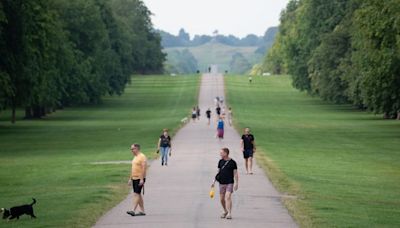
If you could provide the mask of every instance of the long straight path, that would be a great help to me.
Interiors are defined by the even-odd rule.
[[[131,195],[103,216],[94,226],[98,228],[125,227],[139,227],[143,228],[152,227],[174,228],[207,227],[223,228],[242,227],[254,228],[277,227],[298,227],[282,204],[280,195],[272,185],[261,169],[256,165],[253,170],[255,175],[245,175],[244,165],[240,148],[240,137],[235,129],[226,124],[225,137],[221,142],[215,138],[216,129],[214,97],[219,96],[224,96],[224,85],[223,76],[218,74],[204,74],[202,79],[199,97],[199,105],[202,113],[200,121],[190,122],[178,132],[173,139],[173,152],[167,167],[161,165],[159,160],[153,161],[149,169],[145,189],[144,201],[147,215],[139,217],[132,217],[126,214],[126,211],[131,209],[132,199]],[[239,190],[233,194],[233,203],[232,220],[228,220],[219,218],[222,211],[219,202],[218,190],[215,198],[211,199],[208,195],[212,181],[217,171],[217,165],[219,158],[219,149],[227,146],[231,151],[231,157],[238,163],[239,175]],[[204,112],[210,107],[213,112],[213,122],[208,127]]]

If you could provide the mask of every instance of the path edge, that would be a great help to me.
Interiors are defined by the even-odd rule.
[[[279,167],[272,159],[268,157],[266,151],[262,148],[257,147],[257,152],[255,155],[255,160],[257,165],[262,169],[266,176],[281,196],[280,200],[286,209],[288,210],[289,214],[293,219],[295,223],[301,227],[315,227],[312,222],[311,215],[311,208],[303,201],[304,197],[301,190],[300,185],[286,176]],[[225,104],[228,108],[230,106],[227,86],[226,87],[225,79],[226,75],[223,73],[223,84],[224,92]],[[242,128],[239,123],[233,114],[232,121],[232,127],[241,135]]]

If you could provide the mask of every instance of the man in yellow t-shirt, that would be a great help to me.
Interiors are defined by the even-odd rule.
[[[132,166],[130,178],[127,184],[132,184],[133,190],[133,208],[131,211],[127,211],[128,214],[132,216],[142,216],[146,215],[144,209],[144,204],[143,197],[141,194],[146,179],[146,175],[147,161],[146,157],[140,150],[140,144],[131,144],[131,150],[135,158],[132,161]],[[135,211],[139,205],[139,212]]]

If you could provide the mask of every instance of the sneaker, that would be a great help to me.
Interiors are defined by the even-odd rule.
[[[135,216],[136,215],[134,211],[127,211],[126,213],[132,216]]]
[[[228,216],[228,212],[223,212],[225,213],[221,213],[223,214],[219,217],[223,219],[226,218],[227,214]]]

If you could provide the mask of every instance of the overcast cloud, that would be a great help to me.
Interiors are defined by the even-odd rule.
[[[146,5],[153,13],[152,20],[155,28],[163,30],[173,34],[177,34],[180,28],[183,28],[193,36],[195,34],[206,34],[211,35],[213,31],[217,29],[220,34],[226,35],[231,34],[241,37],[251,33],[258,35],[262,35],[268,27],[279,25],[279,18],[281,10],[284,9],[289,0],[143,0]]]

